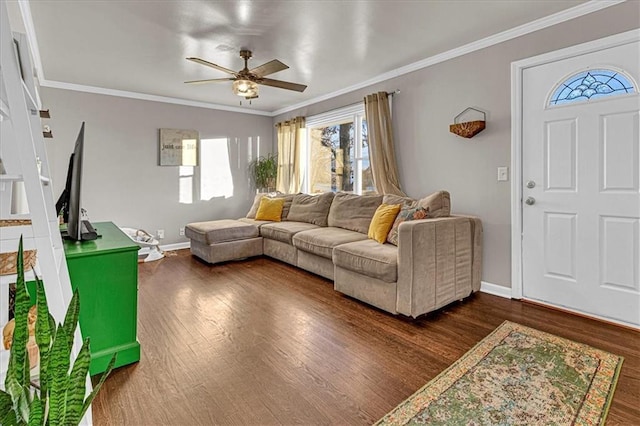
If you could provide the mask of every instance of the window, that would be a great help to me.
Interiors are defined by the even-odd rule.
[[[234,193],[234,188],[230,162],[229,141],[225,138],[220,138],[216,139],[201,139],[200,144],[200,200],[209,200],[218,197],[231,198]]]
[[[549,105],[556,105],[579,101],[583,101],[608,96],[636,92],[630,80],[620,72],[608,69],[593,69],[595,70],[584,71],[573,75],[560,84],[555,90],[549,102]]]
[[[193,204],[193,199],[194,178],[195,166],[179,166],[179,203],[184,204]]]
[[[231,198],[234,194],[234,189],[231,165],[230,141],[226,138],[219,138],[215,139],[201,139],[199,145],[199,167],[189,166],[179,166],[179,202],[183,204],[192,204],[198,200],[207,201],[218,197]],[[251,150],[251,139],[249,145]]]
[[[359,104],[307,118],[306,171],[303,187],[305,192],[312,194],[316,193],[344,191],[359,194],[375,193],[375,189],[370,168],[366,121],[364,115],[364,104]]]

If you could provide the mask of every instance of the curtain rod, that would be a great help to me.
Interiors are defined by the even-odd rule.
[[[389,92],[387,92],[388,97],[389,96],[393,96],[397,94],[401,93],[401,91],[400,89],[396,89],[396,90]],[[350,104],[344,105],[335,109],[343,108],[358,104],[362,103],[364,101],[359,101]],[[288,121],[290,120],[286,120],[284,121]]]
[[[388,97],[389,96],[393,96],[400,93],[401,92],[400,89],[396,89],[396,90],[389,92],[387,92]],[[341,108],[350,106],[362,103],[364,101],[360,101],[345,105],[343,107],[339,107]]]

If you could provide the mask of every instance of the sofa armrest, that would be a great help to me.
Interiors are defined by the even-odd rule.
[[[479,219],[466,216],[427,219],[403,222],[399,227],[398,254],[397,312],[414,317],[435,310],[456,300],[460,300],[479,289],[480,283],[482,225]]]

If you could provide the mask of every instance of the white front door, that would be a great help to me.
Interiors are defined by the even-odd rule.
[[[522,136],[522,257],[523,297],[638,326],[640,322],[640,179],[639,172],[640,98],[637,85],[640,75],[640,42],[635,42],[525,69],[523,73]],[[626,87],[633,86],[633,90],[614,90],[626,75]],[[617,80],[606,81],[612,74],[600,70],[619,72]]]

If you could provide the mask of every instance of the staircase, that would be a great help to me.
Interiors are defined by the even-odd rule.
[[[26,280],[33,280],[33,271],[43,280],[50,311],[57,322],[63,322],[67,306],[72,296],[71,285],[64,253],[50,177],[50,173],[42,128],[40,102],[36,83],[33,76],[33,68],[26,35],[11,32],[6,2],[0,2],[0,72],[1,76],[0,109],[0,256],[8,256],[17,251],[19,239],[23,235],[25,251],[35,251],[34,270],[27,273]],[[9,285],[16,282],[15,271],[5,270],[8,274],[0,276],[0,328],[8,321]],[[3,386],[9,353],[0,345],[0,386]],[[82,341],[78,328],[72,353],[74,358],[79,351]],[[91,424],[91,412],[85,417],[83,424]]]

